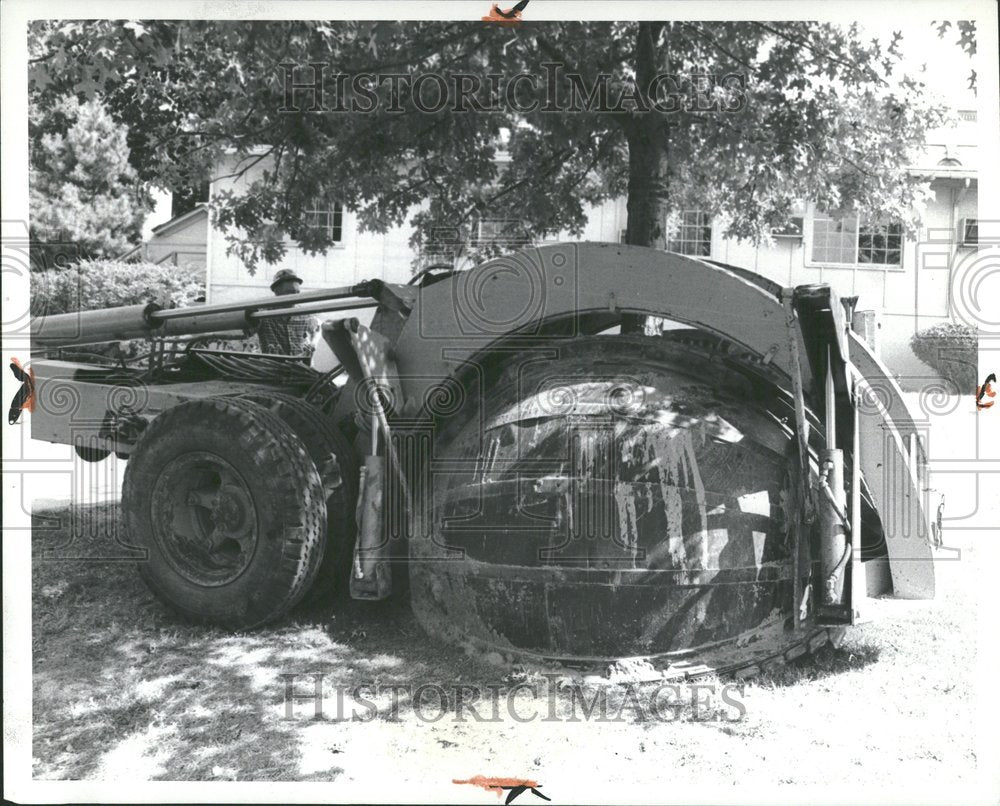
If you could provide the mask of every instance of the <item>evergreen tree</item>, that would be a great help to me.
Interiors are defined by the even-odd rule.
[[[114,120],[97,97],[82,102],[68,94],[57,99],[44,110],[33,105],[29,167],[30,230],[33,243],[33,262],[38,267],[60,265],[62,259],[114,257],[140,242],[142,225],[151,204],[148,195],[140,186],[137,173],[130,163],[125,126]]]

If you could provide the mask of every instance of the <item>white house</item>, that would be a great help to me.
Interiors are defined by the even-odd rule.
[[[139,259],[150,262],[201,269],[206,268],[206,248],[208,237],[208,212],[205,204],[201,203],[188,211],[152,228],[149,237],[139,246],[122,255],[123,260]]]
[[[700,210],[683,211],[671,246],[673,250],[747,268],[787,286],[828,281],[841,296],[859,296],[858,309],[874,311],[880,355],[905,386],[916,386],[932,372],[913,355],[908,342],[915,331],[950,318],[950,286],[954,267],[975,248],[977,235],[976,112],[960,110],[958,126],[935,132],[909,170],[930,180],[933,193],[918,239],[907,238],[896,223],[868,226],[856,219],[832,220],[810,203],[803,203],[798,216],[766,246],[723,238],[719,226]],[[261,265],[253,276],[238,258],[227,254],[225,235],[213,228],[202,207],[157,227],[145,248],[165,260],[192,259],[199,249],[188,240],[202,231],[208,303],[241,300],[267,295],[272,273],[279,268],[293,268],[304,280],[303,290],[349,284],[372,278],[404,283],[411,277],[418,257],[408,243],[410,227],[396,227],[383,234],[359,231],[354,215],[335,204],[308,212],[313,225],[327,228],[337,245],[323,255],[308,255],[289,243],[287,254],[276,266]],[[625,199],[616,199],[591,209],[581,240],[620,241],[626,225]],[[267,167],[263,161],[237,179],[232,164],[221,164],[210,184],[210,195],[227,189],[239,194]]]

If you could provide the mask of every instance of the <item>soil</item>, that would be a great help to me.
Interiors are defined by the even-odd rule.
[[[81,511],[64,508],[36,513],[33,565],[33,663],[34,775],[37,779],[139,781],[203,781],[208,780],[324,782],[325,799],[499,803],[476,776],[528,779],[555,802],[713,800],[760,796],[778,785],[809,799],[928,800],[938,791],[957,801],[976,776],[974,667],[976,648],[975,591],[976,551],[965,545],[958,560],[938,563],[939,595],[933,602],[870,601],[871,622],[849,629],[844,642],[746,682],[711,678],[671,688],[641,683],[648,668],[623,665],[591,677],[512,666],[499,657],[469,654],[428,637],[415,621],[405,598],[373,603],[344,600],[317,610],[300,608],[282,623],[245,635],[187,625],[158,602],[139,579],[112,503]],[[545,802],[526,790],[517,802]]]

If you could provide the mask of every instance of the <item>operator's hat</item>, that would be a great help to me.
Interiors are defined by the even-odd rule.
[[[291,280],[301,285],[303,281],[292,269],[281,269],[275,273],[270,288],[273,290],[276,285],[282,282]]]

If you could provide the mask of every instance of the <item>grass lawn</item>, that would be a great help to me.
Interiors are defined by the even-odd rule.
[[[619,720],[569,719],[575,693],[562,683],[490,663],[426,637],[403,602],[344,602],[334,610],[299,612],[273,628],[239,636],[181,623],[147,591],[130,562],[101,559],[124,552],[115,542],[117,509],[110,503],[81,514],[80,522],[104,525],[72,540],[71,509],[36,514],[33,567],[33,665],[34,775],[35,779],[309,781],[333,782],[328,797],[378,797],[379,786],[408,787],[413,798],[491,802],[484,791],[450,782],[478,775],[526,777],[544,783],[544,791],[565,799],[570,792],[621,798],[635,792],[661,793],[666,779],[674,792],[709,782],[736,792],[764,792],[779,783],[820,788],[848,782],[863,798],[886,786],[899,793],[968,782],[975,769],[972,677],[976,631],[971,586],[975,553],[966,546],[960,562],[939,563],[939,597],[933,602],[872,601],[873,622],[849,630],[845,643],[746,684],[739,698],[747,713],[693,710],[685,687],[674,719],[652,719],[641,703],[608,712]],[[386,698],[373,698],[378,717],[365,721],[339,720],[335,690],[359,685],[497,685],[504,694],[515,683],[535,680],[551,686],[558,720],[478,722],[451,709],[415,709],[406,695],[394,709]],[[295,692],[311,692],[314,672],[324,674],[324,720],[315,720],[312,701],[295,701],[288,720],[283,674],[297,674]],[[519,714],[547,711],[521,690]]]

